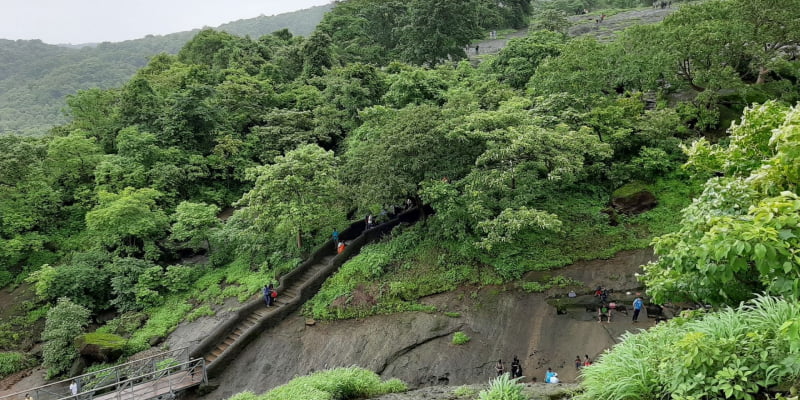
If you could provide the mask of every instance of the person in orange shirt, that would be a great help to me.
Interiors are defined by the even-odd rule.
[[[346,246],[345,245],[344,241],[340,241],[337,247],[337,254],[341,254],[344,250]]]

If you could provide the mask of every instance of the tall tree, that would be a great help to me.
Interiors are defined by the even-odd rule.
[[[478,0],[413,0],[409,5],[408,13],[401,21],[400,53],[404,60],[419,65],[435,65],[443,61],[461,59],[465,57],[464,48],[472,39],[481,36],[479,8],[480,4]]]
[[[273,164],[254,168],[250,171],[249,176],[255,183],[253,189],[246,193],[238,203],[243,208],[236,212],[234,223],[242,223],[250,226],[245,230],[266,236],[275,243],[295,243],[296,250],[306,250],[315,243],[308,240],[314,238],[317,233],[329,231],[345,222],[344,192],[337,175],[337,165],[332,151],[326,151],[315,144],[307,144],[276,158]],[[272,244],[272,248],[278,250],[288,248]]]
[[[156,241],[166,236],[166,231],[169,225],[169,219],[157,205],[156,200],[162,195],[158,191],[147,188],[142,189],[126,188],[120,194],[104,192],[98,194],[99,204],[91,211],[86,214],[86,223],[88,232],[98,245],[113,251],[120,256],[143,256],[149,259],[156,259],[160,252],[157,245]]]

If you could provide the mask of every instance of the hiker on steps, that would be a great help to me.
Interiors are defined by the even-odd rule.
[[[332,235],[334,245],[338,246],[339,240],[339,234],[338,229],[334,228]]]
[[[267,307],[268,307],[272,306],[274,302],[274,298],[273,293],[275,293],[273,288],[273,284],[270,283],[269,286],[265,285],[263,290],[264,300]]]

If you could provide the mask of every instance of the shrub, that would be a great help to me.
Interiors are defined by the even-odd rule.
[[[456,332],[455,332],[452,339],[452,343],[455,345],[461,345],[465,344],[471,340],[469,336],[464,333],[460,331]]]
[[[585,391],[578,399],[601,399],[666,398],[722,398],[751,399],[769,387],[794,384],[800,374],[797,364],[800,352],[800,302],[796,300],[760,297],[735,309],[729,309],[705,315],[694,314],[673,320],[636,335],[625,334],[621,343],[605,354],[593,365],[583,370]]]
[[[36,363],[25,354],[20,352],[0,352],[0,379],[27,368]]]
[[[384,394],[400,392],[407,390],[407,386],[400,380],[394,379],[384,382],[374,372],[355,367],[348,368],[337,368],[318,372],[314,374],[293,379],[286,384],[273,389],[260,396],[247,392],[240,393],[230,398],[230,400],[337,400],[367,398]]]
[[[60,298],[56,306],[48,311],[42,338],[45,342],[43,349],[43,365],[47,370],[46,375],[49,379],[64,372],[69,369],[74,359],[78,356],[78,352],[73,343],[74,339],[81,334],[89,322],[90,311],[84,307],[76,304],[65,298]]]
[[[527,400],[525,396],[521,393],[524,387],[525,386],[517,382],[522,378],[517,378],[511,379],[509,374],[506,373],[492,380],[488,389],[484,390],[479,393],[479,400]]]
[[[444,315],[451,318],[458,318],[462,315],[458,312],[444,312]]]

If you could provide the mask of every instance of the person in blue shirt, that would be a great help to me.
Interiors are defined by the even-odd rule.
[[[556,373],[551,370],[553,369],[549,368],[548,368],[545,375],[545,383],[551,383],[551,379],[556,376]]]
[[[335,245],[339,246],[338,245],[339,241],[339,233],[337,229],[335,227],[332,234],[332,237]]]
[[[634,312],[633,313],[632,320],[634,323],[638,322],[638,317],[641,310],[643,306],[643,302],[641,298],[637,296],[633,303]]]

